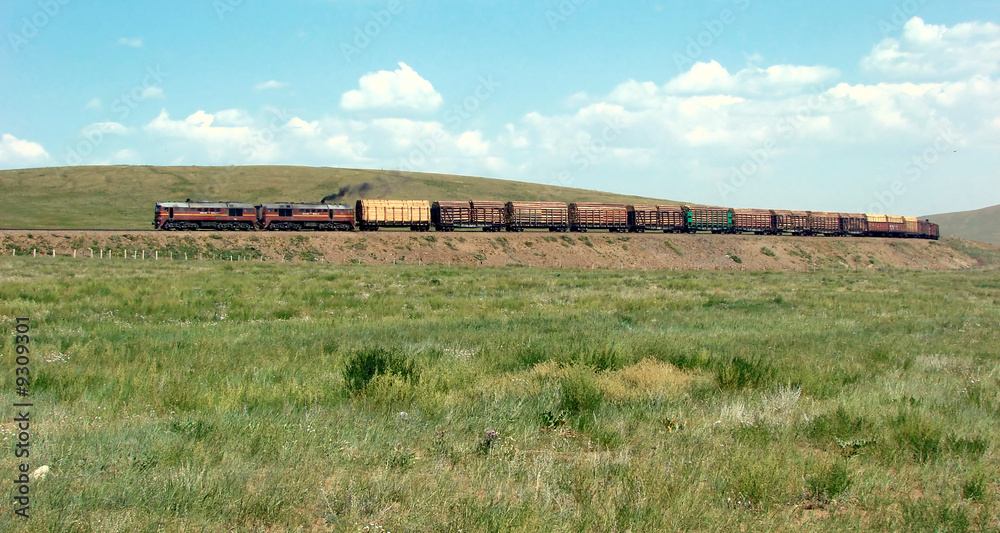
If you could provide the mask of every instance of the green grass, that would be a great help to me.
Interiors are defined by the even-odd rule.
[[[185,167],[129,166],[79,166],[0,171],[0,228],[121,229],[151,229],[154,204],[159,201],[207,200],[257,203],[286,201],[316,202],[346,186],[371,185],[364,197],[377,198],[439,200],[513,200],[584,201],[622,203],[673,203],[668,201],[587,190],[504,180],[451,175],[375,170],[281,166]],[[342,201],[353,204],[358,198],[349,194]]]
[[[996,348],[996,326],[1000,321],[1000,273],[994,269],[957,272],[649,272],[413,266],[337,266],[319,263],[137,262],[0,257],[0,367],[12,382],[14,317],[29,316],[32,327],[33,414],[31,467],[50,465],[50,476],[32,484],[32,531],[360,530],[373,524],[389,531],[652,531],[697,530],[840,531],[988,531],[997,529],[1000,422],[1000,360]],[[9,448],[0,457],[1,474],[11,480],[17,464]],[[10,387],[3,388],[0,402],[9,406],[17,400]],[[0,531],[21,530],[21,524],[4,517]],[[0,438],[12,439],[9,418]]]

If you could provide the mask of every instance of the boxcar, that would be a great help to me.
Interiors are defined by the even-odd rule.
[[[921,233],[919,227],[919,223],[917,217],[907,216],[903,217],[904,225],[904,232],[906,237],[914,238],[921,237]]]
[[[773,216],[770,210],[760,209],[754,209],[734,208],[732,211],[732,221],[733,231],[737,233],[771,234],[775,232]]]
[[[866,215],[855,213],[840,213],[840,224],[842,234],[860,236],[862,236],[866,234],[868,230]]]
[[[355,212],[351,206],[339,204],[278,203],[256,205],[257,226],[263,230],[271,230],[296,231],[305,229],[320,230],[335,230],[348,231],[353,229],[355,225]]]
[[[626,206],[622,204],[594,203],[570,203],[569,208],[569,222],[571,231],[585,232],[591,229],[607,229],[612,232],[626,232],[628,228],[628,218]]]
[[[775,227],[777,234],[788,233],[794,235],[806,235],[810,234],[809,217],[808,212],[803,211],[781,210],[771,210],[774,217]]]
[[[164,202],[156,204],[153,224],[155,229],[168,230],[192,230],[205,229],[228,230],[253,230],[256,223],[255,207],[251,204],[230,202]]]
[[[512,201],[506,203],[506,207],[508,226],[508,231],[522,231],[528,228],[543,228],[552,231],[558,231],[563,232],[569,230],[569,217],[567,204],[560,202],[518,202]]]
[[[809,230],[811,234],[828,235],[838,235],[842,234],[841,217],[839,213],[825,212],[809,212]]]
[[[692,233],[698,231],[710,231],[713,233],[727,233],[731,232],[733,227],[732,210],[724,207],[708,206],[684,206],[686,217],[686,225],[687,231]]]
[[[408,227],[414,231],[428,231],[431,223],[430,212],[430,204],[424,200],[388,200],[364,199],[357,201],[355,212],[358,228],[364,231],[374,231],[384,227]]]

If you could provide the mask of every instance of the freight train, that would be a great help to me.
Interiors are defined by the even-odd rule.
[[[914,217],[892,215],[761,209],[749,209],[696,205],[632,205],[600,203],[461,201],[390,200],[362,199],[354,205],[318,203],[269,203],[257,205],[232,202],[162,202],[156,204],[153,226],[161,230],[261,230],[284,231],[312,230],[323,231],[375,231],[381,228],[407,228],[413,231],[472,229],[519,232],[528,229],[545,229],[555,232],[601,230],[613,232],[634,232],[657,231],[680,233],[709,232],[719,234],[862,236],[939,239],[939,228],[937,224]]]

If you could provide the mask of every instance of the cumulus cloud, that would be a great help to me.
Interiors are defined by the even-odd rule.
[[[907,21],[899,38],[887,38],[877,44],[869,54],[861,60],[861,65],[871,72],[894,79],[923,80],[935,80],[952,79],[978,74],[991,75],[1000,71],[1000,26],[987,22],[970,22],[957,24],[951,27],[929,24],[917,16]]]
[[[49,161],[50,157],[46,150],[39,144],[35,142],[20,139],[10,134],[5,133],[0,138],[0,165],[10,168],[15,167],[31,166],[43,164]]]
[[[400,68],[393,71],[380,71],[366,74],[359,79],[359,88],[342,94],[341,107],[346,110],[353,111],[372,109],[408,109],[420,112],[430,112],[439,108],[444,100],[431,84],[405,63],[398,63]]]
[[[689,71],[676,77],[663,86],[663,92],[670,94],[696,94],[785,95],[800,92],[805,88],[826,83],[840,76],[838,69],[822,66],[774,65],[766,68],[748,67],[733,74],[714,60],[707,63],[701,62],[694,64]]]
[[[311,138],[321,134],[321,127],[318,121],[307,121],[298,117],[293,117],[284,125],[284,129],[299,137]]]
[[[269,90],[276,90],[286,88],[290,85],[287,83],[274,80],[268,80],[268,81],[259,83],[254,86],[254,90],[257,92],[261,92]]]

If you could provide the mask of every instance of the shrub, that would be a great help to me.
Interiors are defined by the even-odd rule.
[[[397,351],[379,347],[361,350],[354,353],[348,360],[342,374],[346,385],[350,392],[358,392],[366,388],[371,381],[377,376],[384,375],[395,375],[408,382],[416,380],[418,376],[418,372],[415,362],[409,359]]]
[[[772,250],[766,246],[761,248],[761,253],[767,256],[774,258],[776,258],[776,253]]]

